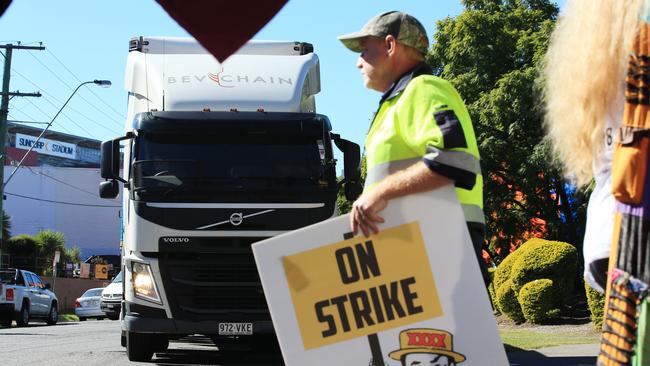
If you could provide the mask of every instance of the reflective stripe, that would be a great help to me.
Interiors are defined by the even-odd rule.
[[[461,204],[465,218],[466,222],[473,222],[485,224],[485,219],[483,211],[479,206],[471,204]]]
[[[420,161],[422,159],[418,157],[419,158],[412,158],[400,160],[392,161],[381,164],[379,164],[368,169],[366,178],[365,183],[365,187],[369,187],[370,185],[378,182],[384,179],[390,175],[398,171],[403,170]]]
[[[457,168],[477,174],[480,174],[481,170],[480,163],[476,157],[465,151],[456,151],[442,150],[428,145],[427,150],[427,154],[423,157],[428,160],[437,162],[441,164]]]

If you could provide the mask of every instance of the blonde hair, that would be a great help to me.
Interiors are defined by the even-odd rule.
[[[546,126],[552,141],[554,150],[575,182],[580,185],[588,183],[593,176],[592,167],[593,156],[602,148],[604,135],[604,118],[614,102],[623,92],[629,50],[639,25],[639,16],[643,0],[569,0],[553,32],[543,71],[546,107]]]

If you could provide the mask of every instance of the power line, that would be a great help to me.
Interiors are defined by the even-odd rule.
[[[58,74],[53,71],[44,63],[31,53],[30,54],[33,58],[53,75],[61,82],[71,90],[75,89],[65,82]],[[106,113],[100,109],[81,95],[78,97],[83,100],[99,112],[106,116],[110,121],[116,123],[121,128],[122,124]]]
[[[95,139],[100,140],[99,139],[95,137],[92,133],[87,130],[78,123],[74,121],[71,117],[66,114],[65,112],[61,111],[60,114],[65,117],[76,126],[81,130],[87,134],[87,136],[91,137]],[[52,102],[47,98],[51,98],[51,95],[48,97],[43,96],[43,99],[55,108],[59,108]],[[87,120],[93,121],[87,117],[86,116]]]
[[[83,82],[59,59],[59,58],[51,52],[49,48],[45,51],[49,54],[67,71],[79,82]],[[110,109],[120,117],[123,119],[127,118],[123,115],[123,114],[115,109],[108,103],[106,101],[91,90],[89,88],[89,90],[97,99],[103,103]]]
[[[51,120],[51,117],[37,105],[30,100],[28,98],[27,100],[30,104],[44,115],[49,119]],[[57,126],[67,132],[73,134],[71,131],[61,124],[58,124]],[[23,113],[22,110],[21,113]]]
[[[45,96],[47,96],[52,99],[59,103],[63,103],[55,97],[50,93],[44,91],[44,89],[16,70],[12,68],[12,71],[40,90],[44,95],[43,99],[52,105],[55,109],[59,108],[49,100]],[[112,133],[116,133],[115,131],[110,129],[106,126],[97,122],[93,119],[81,112],[70,106],[66,108],[75,112],[96,125],[101,127],[106,130]],[[97,138],[92,135],[92,134],[75,122],[65,112],[60,113],[65,116],[69,120],[83,131],[87,133],[89,137]],[[122,132],[120,131],[118,134]]]
[[[33,174],[40,175],[55,181],[72,188],[77,190],[88,194],[95,198],[97,197],[97,193],[95,191],[94,193],[61,180],[57,178],[51,176],[40,171],[35,171],[29,167],[25,167]]]
[[[5,191],[5,194],[8,195],[32,200],[45,202],[59,204],[78,206],[90,207],[113,208],[120,208],[123,206],[101,205],[89,204],[85,204],[69,202],[49,200],[43,199],[27,196],[16,194],[10,193]]]
[[[48,122],[29,121],[19,120],[10,113],[8,113],[8,117],[10,117],[12,123],[31,124],[48,124]]]

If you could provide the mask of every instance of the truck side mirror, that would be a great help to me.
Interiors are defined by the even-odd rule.
[[[350,201],[356,200],[360,195],[362,191],[361,178],[361,157],[359,145],[348,140],[343,139],[337,134],[332,134],[332,138],[335,144],[344,154],[344,174],[345,196]]]
[[[111,140],[102,142],[101,147],[101,154],[100,169],[101,177],[105,179],[119,179],[119,162],[120,158],[119,151],[119,140]]]
[[[99,188],[99,194],[100,198],[109,199],[113,199],[117,197],[119,193],[119,185],[116,180],[112,179],[104,182],[101,182]]]
[[[120,141],[133,138],[135,136],[133,132],[128,132],[125,136],[102,142],[101,147],[100,176],[108,181],[100,182],[99,193],[100,197],[110,199],[117,197],[119,190],[118,182],[127,183],[127,181],[120,176]]]

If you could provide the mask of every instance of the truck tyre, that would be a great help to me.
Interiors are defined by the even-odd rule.
[[[46,320],[47,325],[53,325],[57,323],[59,315],[58,314],[58,310],[57,303],[53,302],[50,307],[50,311]]]
[[[118,320],[119,318],[119,314],[106,313],[108,314],[106,315],[109,320]]]
[[[11,327],[13,319],[11,315],[7,315],[7,316],[0,319],[0,326],[7,327]]]
[[[83,317],[79,317],[79,321],[81,322],[82,321],[86,321],[87,318]]]
[[[126,347],[127,345],[125,330],[124,332],[122,329],[121,334],[120,343],[122,347]]]
[[[127,356],[130,361],[141,362],[147,362],[151,360],[154,351],[150,340],[151,335],[142,333],[127,332],[126,340]]]
[[[19,327],[24,327],[28,325],[30,316],[29,311],[29,303],[26,301],[24,301],[16,319],[16,322]]]

